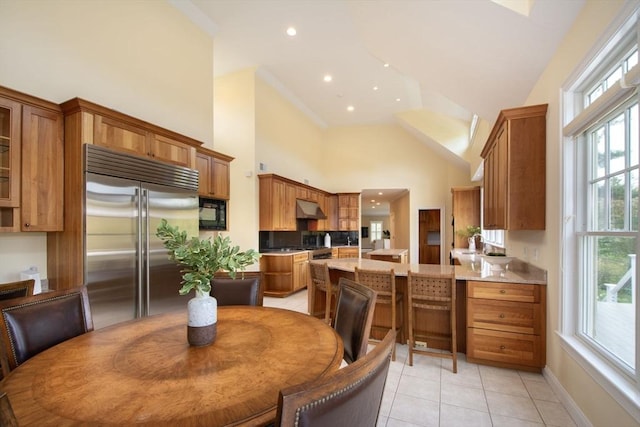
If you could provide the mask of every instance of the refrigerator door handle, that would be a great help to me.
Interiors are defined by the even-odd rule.
[[[141,254],[142,270],[142,280],[139,281],[139,292],[142,308],[143,317],[149,315],[150,298],[148,285],[150,278],[150,241],[149,234],[150,230],[149,203],[149,190],[141,186],[141,198],[140,215],[139,215],[141,222],[141,245],[139,253]]]

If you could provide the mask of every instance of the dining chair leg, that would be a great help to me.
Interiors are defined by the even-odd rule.
[[[331,315],[330,317],[331,309],[332,291],[332,287],[331,283],[327,283],[326,285],[325,296],[325,323],[331,325]]]

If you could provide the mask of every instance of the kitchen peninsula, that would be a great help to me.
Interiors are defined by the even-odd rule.
[[[358,258],[309,261],[314,263],[327,262],[332,282],[337,283],[340,277],[354,279],[354,269],[386,270],[394,269],[397,289],[402,295],[404,319],[404,329],[399,336],[398,342],[404,343],[408,334],[407,271],[444,276],[454,270],[456,281],[457,341],[458,351],[466,353],[468,361],[525,370],[539,371],[545,366],[546,340],[546,271],[519,260],[515,258],[500,270],[479,254],[469,254],[459,258],[460,265],[406,264]],[[446,313],[432,313],[418,320],[418,328],[432,335],[451,333]],[[428,342],[430,348],[449,349],[446,340]],[[323,310],[324,299],[317,297],[315,310]],[[377,315],[373,324],[383,325]],[[311,286],[308,292],[316,292]]]

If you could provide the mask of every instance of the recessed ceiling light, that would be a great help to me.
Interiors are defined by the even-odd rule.
[[[375,199],[371,199],[371,203],[375,203]]]
[[[377,91],[379,89],[378,86],[373,86],[372,90],[373,89],[375,91]]]
[[[290,27],[286,29],[286,34],[292,37],[296,35],[297,33],[297,29],[296,31],[295,27]]]
[[[400,102],[401,99],[400,98],[396,98],[396,102]]]
[[[389,63],[385,63],[382,65],[386,68],[387,68],[391,65]]]
[[[347,111],[352,112],[355,110],[354,106],[351,105],[347,107]]]
[[[324,76],[323,79],[326,82],[331,82],[332,80],[332,76],[328,74]]]
[[[377,202],[376,205],[379,206],[380,206],[380,202]]]
[[[378,192],[378,195],[383,195],[383,192]]]

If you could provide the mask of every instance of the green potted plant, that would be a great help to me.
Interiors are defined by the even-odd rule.
[[[464,229],[458,230],[457,234],[467,239],[469,245],[469,249],[475,251],[481,242],[478,240],[482,237],[481,230],[481,226],[469,225]]]
[[[184,296],[194,289],[196,296],[188,302],[189,319],[188,328],[188,340],[191,345],[199,346],[209,344],[215,340],[217,329],[217,301],[209,295],[214,274],[219,271],[227,271],[230,277],[235,279],[237,271],[244,271],[246,267],[258,261],[260,255],[254,250],[240,251],[239,246],[232,245],[230,238],[219,234],[213,238],[201,239],[196,236],[188,238],[186,231],[180,231],[178,227],[171,226],[166,220],[162,219],[156,234],[163,242],[165,247],[169,250],[169,258],[182,266],[182,281],[179,293]]]

